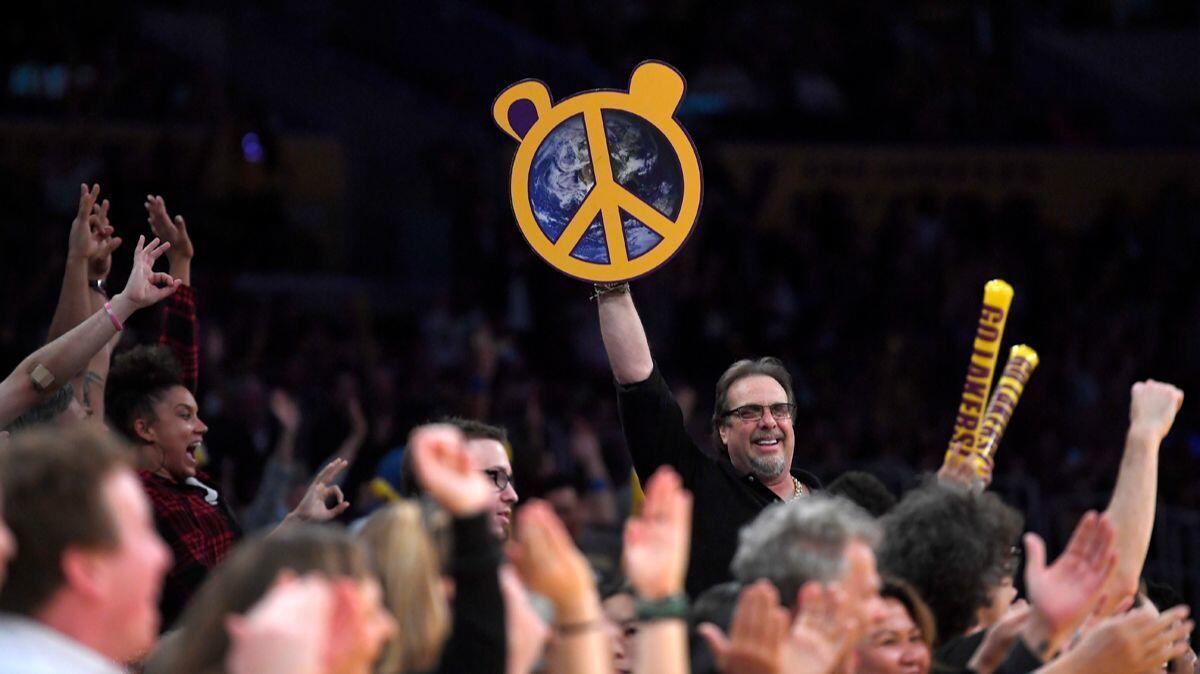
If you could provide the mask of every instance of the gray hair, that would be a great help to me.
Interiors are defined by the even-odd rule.
[[[731,565],[734,578],[744,583],[766,578],[776,586],[785,605],[792,606],[801,587],[810,580],[826,583],[838,579],[843,574],[845,565],[844,552],[847,545],[857,540],[875,548],[881,536],[881,529],[866,511],[852,502],[843,498],[820,495],[813,496],[770,506],[740,531],[738,548]]]

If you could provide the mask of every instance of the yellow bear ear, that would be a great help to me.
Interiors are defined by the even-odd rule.
[[[639,101],[646,111],[667,117],[672,117],[684,94],[685,82],[681,74],[671,66],[660,61],[645,61],[637,66],[631,76],[629,92],[631,97]]]
[[[493,118],[500,128],[519,142],[534,124],[551,109],[550,93],[544,83],[536,80],[525,80],[510,86],[499,95],[493,105]]]

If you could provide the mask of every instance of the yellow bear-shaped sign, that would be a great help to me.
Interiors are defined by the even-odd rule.
[[[633,70],[628,93],[616,90],[587,91],[552,104],[547,87],[541,81],[525,80],[506,88],[492,106],[496,124],[520,143],[513,162],[510,187],[513,210],[523,235],[538,255],[567,275],[594,282],[618,282],[642,276],[659,267],[681,248],[695,225],[701,203],[702,183],[700,162],[692,141],[673,115],[686,89],[683,77],[673,67],[659,61],[646,61]]]

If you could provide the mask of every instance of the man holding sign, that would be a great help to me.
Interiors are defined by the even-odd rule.
[[[812,474],[792,468],[795,440],[793,422],[795,403],[789,374],[777,359],[743,360],[733,364],[718,381],[713,419],[713,435],[719,458],[713,459],[698,448],[685,430],[682,414],[652,357],[648,341],[627,284],[598,288],[597,299],[602,337],[616,382],[623,430],[636,472],[643,480],[664,464],[672,467],[681,475],[685,487],[695,495],[693,537],[686,589],[694,597],[707,588],[730,579],[729,566],[738,543],[738,531],[768,505],[805,496],[820,484]]]

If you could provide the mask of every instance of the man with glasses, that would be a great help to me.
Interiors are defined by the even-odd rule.
[[[653,359],[642,323],[626,285],[598,287],[596,292],[602,337],[618,389],[618,400],[624,434],[637,475],[645,480],[662,464],[676,469],[695,498],[692,546],[686,588],[693,598],[707,588],[731,579],[729,567],[738,543],[738,531],[768,505],[805,496],[820,484],[813,475],[793,467],[795,401],[788,372],[777,358],[738,361],[729,367],[717,382],[712,428],[716,458],[703,453],[686,432],[683,416]]]
[[[491,507],[491,527],[495,536],[502,541],[508,540],[511,530],[513,509],[519,498],[512,480],[512,468],[507,448],[508,444],[506,429],[470,419],[451,417],[437,422],[454,426],[462,432],[466,440],[466,448],[478,466],[488,477],[496,488],[495,498]],[[411,453],[405,452],[402,462],[401,491],[404,496],[415,497],[421,494],[413,474]]]

